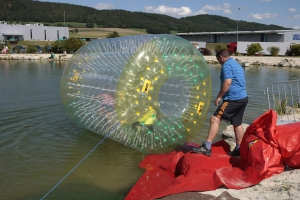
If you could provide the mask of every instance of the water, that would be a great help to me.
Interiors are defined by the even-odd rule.
[[[60,80],[65,64],[45,61],[14,61],[0,60],[0,195],[1,199],[15,200],[22,199],[41,199],[56,185],[57,185],[44,199],[123,199],[144,171],[137,166],[146,155],[109,139],[105,139],[68,177],[58,184],[103,138],[103,137],[92,132],[81,128],[71,120],[63,108],[60,97]],[[300,69],[261,66],[245,68],[245,71],[249,96],[249,104],[245,111],[244,122],[249,124],[268,109],[267,100],[264,91],[268,83],[300,79]],[[219,89],[219,78],[220,66],[210,66],[213,85],[213,101]],[[193,142],[201,143],[205,138],[209,124],[209,118],[216,107],[212,104],[207,119]],[[221,123],[220,133],[228,124]]]

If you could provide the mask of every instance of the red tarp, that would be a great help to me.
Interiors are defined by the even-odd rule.
[[[213,144],[212,151],[212,156],[210,157],[195,153],[182,151],[156,155],[149,155],[140,163],[140,167],[146,169],[146,171],[133,187],[124,200],[145,200],[159,198],[173,194],[191,191],[201,191],[214,190],[223,185],[232,189],[241,189],[258,184],[260,181],[284,170],[284,165],[294,168],[300,168],[300,122],[284,125],[276,126],[277,115],[274,111],[270,110],[264,114],[253,122],[246,130],[240,149],[241,158],[228,156],[229,147],[226,142],[222,140]],[[190,149],[191,145],[186,147]]]

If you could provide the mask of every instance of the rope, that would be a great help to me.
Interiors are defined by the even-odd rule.
[[[57,184],[44,195],[41,199],[42,200],[52,192],[58,185],[72,173],[86,158],[99,146],[110,133],[109,131],[108,134],[106,134],[104,138],[90,151],[79,163],[64,176]]]

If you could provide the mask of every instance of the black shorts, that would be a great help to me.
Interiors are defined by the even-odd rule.
[[[214,113],[213,115],[221,120],[228,122],[229,122],[233,125],[234,125],[238,126],[242,124],[243,115],[248,102],[248,97],[245,97],[245,98],[238,100],[230,101],[232,100],[227,100],[223,101],[221,105],[219,105],[217,109]]]

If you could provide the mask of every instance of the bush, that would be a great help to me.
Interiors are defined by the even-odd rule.
[[[43,52],[50,53],[51,47],[48,43],[45,43],[44,47],[43,48]]]
[[[252,56],[255,55],[255,54],[260,52],[264,50],[263,49],[259,43],[254,43],[250,44],[247,48],[247,54],[248,56]]]
[[[300,44],[294,44],[296,45],[291,45],[289,50],[287,51],[286,55],[291,56],[300,56]]]
[[[72,38],[68,38],[64,43],[64,45],[60,52],[62,52],[64,50],[68,51],[66,52],[74,53],[85,44],[83,41],[77,38],[71,37]]]
[[[271,56],[278,56],[278,54],[280,50],[280,48],[278,47],[273,46],[269,47],[266,49],[270,52]]]
[[[67,51],[69,53],[74,53],[86,43],[82,41],[83,40],[77,38],[71,37],[64,41],[60,41],[58,40],[52,43],[50,49],[49,48],[47,44],[45,47],[45,48],[48,53],[49,49],[51,52],[58,53],[62,53],[63,51]]]
[[[202,55],[212,55],[212,53],[209,49],[205,48],[199,48],[198,50],[200,51]]]
[[[94,28],[94,23],[90,22],[91,23],[86,23],[86,28]]]
[[[9,41],[8,40],[6,44],[8,48],[10,51],[12,47]]]
[[[150,34],[170,34],[170,30],[166,28],[162,27],[151,27],[147,28],[146,32]]]
[[[115,31],[111,33],[108,33],[106,37],[109,38],[111,38],[120,37],[119,33]]]
[[[284,115],[286,113],[287,103],[288,97],[287,96],[282,99],[283,100],[277,99],[273,96],[273,100],[275,105],[275,110],[278,115]]]
[[[51,45],[50,51],[55,53],[59,53],[63,51],[61,50],[65,48],[64,44],[66,42],[64,41],[60,41],[56,40],[58,41],[53,42]]]
[[[227,45],[225,44],[216,44],[214,48],[214,49],[216,53],[223,49],[227,49]]]
[[[27,45],[26,49],[27,47],[27,53],[36,53],[37,49],[35,45]]]

